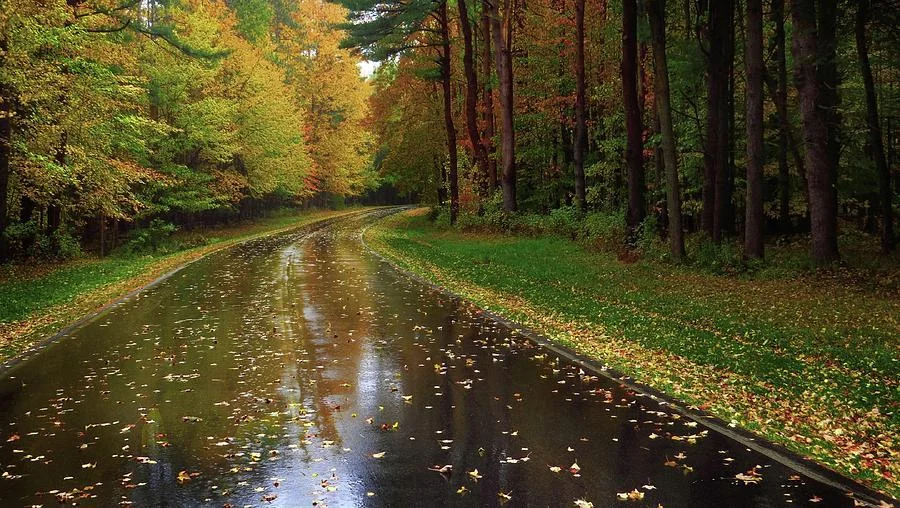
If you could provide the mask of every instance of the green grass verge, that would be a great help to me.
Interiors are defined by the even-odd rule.
[[[900,491],[893,479],[899,474],[897,432],[900,427],[900,300],[894,295],[874,292],[860,285],[837,284],[826,276],[773,280],[750,280],[716,276],[683,267],[647,262],[623,264],[612,254],[591,252],[571,241],[555,237],[519,237],[504,235],[468,234],[431,224],[420,211],[389,218],[370,230],[367,237],[373,247],[400,264],[484,306],[546,334],[674,396],[761,434],[896,497]]]
[[[15,356],[70,323],[134,289],[149,283],[170,270],[219,249],[227,247],[254,237],[294,228],[316,221],[350,212],[346,211],[317,211],[296,215],[285,215],[229,226],[195,231],[182,234],[180,240],[186,244],[203,245],[179,251],[149,255],[113,256],[101,259],[87,258],[50,266],[33,264],[8,265],[0,268],[0,293],[2,300],[0,307],[0,361]]]

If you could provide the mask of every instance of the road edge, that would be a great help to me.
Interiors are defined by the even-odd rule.
[[[388,214],[364,228],[360,237],[363,247],[388,265],[401,276],[427,286],[471,307],[479,310],[481,314],[512,330],[539,346],[579,366],[587,372],[621,384],[656,401],[664,403],[682,415],[713,431],[721,434],[809,478],[847,493],[848,498],[864,503],[862,506],[877,507],[891,506],[898,501],[882,493],[774,442],[740,427],[732,427],[724,420],[700,410],[691,409],[681,401],[615,370],[596,360],[554,341],[549,337],[490,310],[484,308],[463,296],[427,278],[405,268],[369,245],[365,237],[370,229],[392,214]]]
[[[25,363],[45,349],[57,343],[68,335],[92,322],[127,301],[132,299],[145,291],[157,286],[188,266],[213,254],[242,245],[249,242],[276,235],[310,229],[310,233],[327,226],[333,221],[358,215],[363,215],[379,208],[375,207],[358,210],[354,210],[334,216],[326,217],[302,224],[280,228],[257,234],[241,240],[212,249],[195,258],[186,260],[149,282],[111,299],[101,306],[70,322],[52,334],[38,341],[19,353],[0,362],[0,379],[7,377]]]

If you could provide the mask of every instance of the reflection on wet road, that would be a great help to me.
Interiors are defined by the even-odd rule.
[[[361,229],[372,220],[372,214],[342,219],[315,232],[301,231],[252,242],[209,256],[117,307],[7,373],[0,382],[0,506],[67,503],[95,506],[275,505],[284,506],[382,506],[497,505],[571,506],[580,499],[598,506],[845,506],[852,503],[841,492],[803,477],[614,382],[594,377],[542,350],[467,306],[400,276],[361,245]]]

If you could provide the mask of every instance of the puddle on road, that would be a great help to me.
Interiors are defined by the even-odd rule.
[[[187,505],[378,506],[500,505],[569,506],[582,499],[599,506],[852,506],[844,493],[810,480],[669,410],[666,406],[605,379],[589,376],[465,305],[401,277],[361,247],[359,228],[369,219],[345,219],[308,237],[298,232],[248,243],[201,260],[159,285],[126,302],[9,372],[0,383],[0,506],[77,502],[82,505],[183,506]]]

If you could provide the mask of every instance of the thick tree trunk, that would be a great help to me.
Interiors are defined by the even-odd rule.
[[[816,10],[836,9],[836,0],[794,0],[792,6],[793,34],[793,52],[796,84],[799,94],[808,187],[812,245],[811,256],[817,265],[824,266],[839,259],[837,240],[837,216],[835,180],[836,170],[836,141],[829,123],[833,120],[834,112],[828,111],[835,106],[828,88],[837,86],[836,76],[831,75],[828,62],[821,61],[823,57],[834,60],[834,46],[828,42],[834,39],[833,27],[817,25]]]
[[[893,227],[893,212],[892,207],[893,195],[890,170],[886,160],[881,129],[879,121],[877,100],[874,82],[869,60],[866,31],[870,13],[870,0],[859,0],[857,11],[855,29],[856,46],[860,65],[860,71],[863,78],[866,100],[869,149],[877,171],[879,182],[879,193],[883,224],[881,238],[882,250],[886,253],[891,252],[895,247],[896,242]]]
[[[491,31],[487,0],[482,1],[482,30],[483,34],[482,59],[483,124],[484,128],[482,139],[484,144],[487,161],[489,190],[493,193],[497,186],[497,165],[493,139],[495,134],[493,92],[491,81],[492,69]]]
[[[777,85],[774,95],[774,100],[779,123],[777,156],[778,164],[779,212],[780,230],[787,233],[790,229],[790,201],[791,193],[790,176],[788,162],[788,136],[790,128],[787,112],[787,82],[786,49],[784,22],[785,21],[784,6],[785,0],[772,0],[772,14],[775,24],[775,53]]]
[[[456,133],[453,120],[452,105],[451,60],[448,11],[446,0],[440,6],[439,15],[442,38],[441,70],[443,98],[443,105],[448,152],[449,164],[450,215],[451,223],[455,223],[459,210],[458,175],[457,150]]]
[[[715,204],[716,196],[716,176],[718,172],[720,138],[725,134],[720,131],[720,116],[724,115],[724,104],[726,69],[724,53],[723,10],[721,2],[711,2],[709,6],[708,21],[706,26],[708,51],[706,60],[707,84],[707,110],[704,145],[704,174],[702,192],[701,226],[712,237],[716,210]]]
[[[727,227],[728,208],[731,198],[729,176],[729,149],[731,145],[730,126],[730,80],[734,51],[733,36],[734,0],[718,0],[710,3],[709,7],[707,77],[708,89],[707,104],[706,143],[704,150],[704,175],[702,225],[716,243],[721,241],[723,232]]]
[[[516,172],[514,118],[513,78],[511,51],[512,39],[512,23],[511,0],[504,0],[504,14],[502,20],[497,3],[501,0],[489,0],[492,37],[495,49],[495,56],[500,89],[501,129],[501,149],[502,167],[501,184],[505,211],[515,211],[517,207],[516,196]]]
[[[586,199],[584,166],[585,146],[587,139],[586,114],[585,110],[586,106],[585,75],[584,20],[585,0],[575,0],[576,46],[575,64],[576,84],[575,119],[575,134],[573,160],[575,172],[575,198],[577,207],[581,210],[586,210]]]
[[[747,156],[746,181],[747,185],[745,230],[744,241],[744,255],[750,258],[762,258],[764,254],[763,170],[764,161],[763,126],[763,27],[762,0],[746,0],[746,19],[747,23],[745,47],[746,51],[746,110]]]
[[[652,45],[655,67],[654,81],[656,96],[656,103],[662,136],[663,154],[666,169],[668,221],[671,256],[676,263],[684,258],[684,241],[683,236],[681,202],[674,131],[671,112],[670,91],[666,50],[665,23],[665,0],[646,0],[646,7],[650,24]]]
[[[460,26],[463,32],[464,46],[463,60],[466,83],[465,108],[465,116],[467,132],[471,146],[473,157],[482,178],[486,181],[490,179],[486,152],[478,128],[477,105],[478,87],[474,59],[474,53],[472,29],[468,14],[468,8],[465,0],[457,0],[460,22]]]
[[[637,93],[637,69],[638,65],[637,46],[637,0],[623,0],[623,31],[622,35],[623,55],[621,66],[627,140],[625,158],[627,170],[628,202],[626,221],[629,244],[636,241],[635,234],[645,216],[644,190],[645,184],[642,138],[643,127]]]

